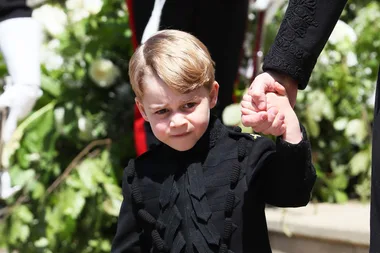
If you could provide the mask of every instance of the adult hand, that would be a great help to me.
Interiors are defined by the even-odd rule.
[[[249,117],[244,117],[243,124],[252,127],[254,131],[258,132],[274,134],[281,131],[273,125],[274,119],[277,113],[275,110],[267,110],[266,94],[269,92],[274,92],[280,95],[285,95],[287,96],[292,107],[295,105],[298,88],[297,82],[290,77],[273,72],[264,72],[256,77],[249,88],[247,96],[243,97],[242,105],[244,103],[246,109],[248,100],[251,99],[251,104],[252,108],[250,108],[249,113],[242,109],[242,116],[249,115]]]

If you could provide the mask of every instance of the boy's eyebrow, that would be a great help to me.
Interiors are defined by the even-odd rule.
[[[188,103],[188,102],[196,100],[200,98],[200,97],[196,95],[194,96],[193,96],[187,99],[181,100],[180,103],[184,103],[182,104],[187,103]]]
[[[155,110],[156,109],[163,108],[167,106],[167,104],[153,104],[155,105],[150,105],[149,108]]]
[[[193,96],[187,99],[179,100],[180,104],[185,104],[190,102],[191,101],[197,100],[201,97],[199,96]],[[169,105],[165,103],[161,103],[163,104],[154,104],[149,106],[149,108],[153,110],[167,107]]]

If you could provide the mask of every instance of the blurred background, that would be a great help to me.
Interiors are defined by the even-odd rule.
[[[20,189],[9,197],[0,201],[0,248],[22,252],[109,252],[116,229],[117,216],[122,199],[121,190],[122,171],[128,160],[136,155],[133,139],[134,96],[129,83],[128,72],[128,62],[133,51],[128,10],[123,0],[50,0],[35,2],[33,18],[41,24],[43,29],[43,41],[41,51],[41,87],[42,93],[31,112],[19,123],[11,138],[3,148],[1,163],[9,172],[12,186]],[[306,90],[299,92],[296,108],[297,113],[309,132],[313,151],[313,160],[318,173],[318,179],[312,197],[314,203],[328,203],[343,204],[353,202],[368,203],[370,194],[371,132],[374,102],[374,92],[380,55],[380,2],[367,0],[357,1],[349,0],[345,9],[318,61]],[[266,14],[265,19],[260,18],[260,9],[252,3],[244,46],[244,52],[234,94],[237,103],[252,79],[260,70],[261,54],[257,54],[258,47],[264,56],[275,36],[286,8],[287,1],[278,1]],[[227,124],[239,125],[239,113],[233,105],[226,108],[223,118]],[[5,86],[9,75],[4,60],[0,57],[0,85]],[[227,38],[230,32],[227,28],[225,32]]]

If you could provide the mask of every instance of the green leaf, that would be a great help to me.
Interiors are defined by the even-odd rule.
[[[25,223],[31,223],[33,221],[34,217],[32,213],[25,205],[21,205],[19,206],[18,206],[13,210],[15,217],[21,218],[19,219]]]
[[[308,110],[306,118],[307,128],[308,131],[312,137],[318,137],[320,134],[320,128],[318,122],[316,122],[312,116],[312,115]]]
[[[335,191],[334,194],[335,198],[337,203],[343,203],[347,201],[348,199],[348,198],[347,194],[341,191]]]
[[[117,217],[119,216],[120,209],[122,201],[118,199],[107,199],[107,200],[103,202],[103,208],[107,214]]]
[[[45,191],[45,189],[44,184],[40,183],[41,182],[36,182],[36,183],[33,190],[32,191],[32,198],[34,199],[38,199],[44,195]]]
[[[48,76],[44,74],[41,77],[41,87],[44,91],[49,93],[51,95],[56,98],[60,98],[61,94],[62,94],[61,87],[61,83],[59,80],[55,80]]]
[[[113,199],[117,199],[122,200],[122,191],[120,187],[118,185],[112,184],[106,183],[108,184],[104,184],[104,187],[108,196],[112,198]]]
[[[332,180],[330,186],[334,189],[345,190],[347,188],[349,179],[348,175],[342,174],[337,174]]]
[[[9,238],[10,243],[15,244],[19,243],[20,242],[25,242],[28,238],[30,234],[30,229],[28,225],[25,225],[21,220],[13,218],[12,216],[12,221],[10,229]]]
[[[40,238],[36,241],[34,242],[34,246],[40,248],[41,248],[45,247],[49,245],[49,242],[47,238],[46,237],[42,237]]]
[[[370,155],[368,150],[364,150],[355,154],[352,158],[349,163],[350,167],[351,174],[352,176],[356,176],[360,174],[361,173],[368,171],[370,168]]]
[[[18,185],[22,187],[26,185],[32,181],[35,176],[35,172],[33,169],[30,169],[26,170],[18,170],[13,173],[12,174],[12,178],[14,182],[15,185]]]
[[[92,159],[86,159],[79,165],[77,169],[79,176],[85,187],[93,193],[95,193],[97,189],[97,185],[94,179],[94,172],[99,169],[98,168],[97,163]]]

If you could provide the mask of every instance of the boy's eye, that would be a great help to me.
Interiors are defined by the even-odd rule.
[[[166,109],[163,109],[156,111],[155,114],[160,115],[162,115],[168,112],[168,110]]]
[[[192,108],[197,104],[193,102],[192,103],[188,103],[183,106],[185,109],[191,109]]]

